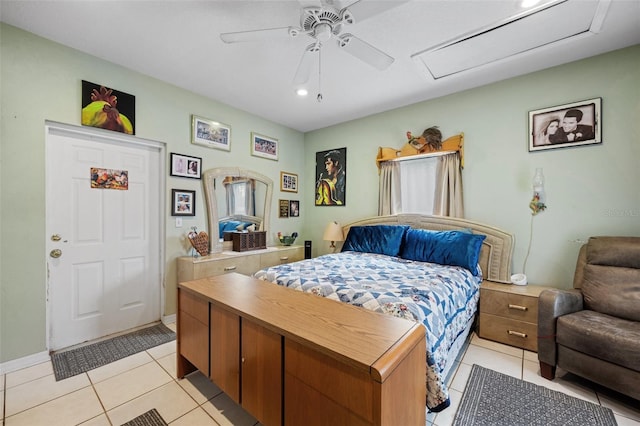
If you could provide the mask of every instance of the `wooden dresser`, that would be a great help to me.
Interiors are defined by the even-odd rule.
[[[240,252],[228,251],[200,257],[185,256],[178,258],[177,272],[178,276],[178,283],[233,272],[240,273],[246,275],[251,275],[261,269],[276,265],[298,261],[304,259],[304,246],[275,246],[264,249]]]
[[[181,378],[198,368],[234,400],[265,425],[424,425],[426,396],[426,349],[425,332],[422,325],[283,287],[235,273],[231,273],[178,284],[177,375]]]
[[[538,297],[541,292],[550,287],[530,285],[521,286],[484,281],[481,286],[480,293],[480,307],[479,336],[485,338],[532,351],[537,352],[538,302]]]

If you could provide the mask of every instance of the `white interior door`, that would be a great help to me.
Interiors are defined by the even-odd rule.
[[[49,350],[55,350],[159,320],[161,312],[161,276],[160,217],[164,210],[161,205],[161,148],[152,144],[135,142],[135,138],[117,134],[111,137],[104,131],[68,126],[59,127],[48,124],[46,138],[47,167],[46,179],[48,286],[49,333]],[[91,171],[93,167],[128,171],[128,190],[95,188],[91,187]]]

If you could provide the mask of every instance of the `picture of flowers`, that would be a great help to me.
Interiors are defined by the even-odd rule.
[[[119,170],[99,168],[91,168],[90,172],[91,178],[91,188],[111,189],[122,190],[128,190],[128,171],[124,170]]]

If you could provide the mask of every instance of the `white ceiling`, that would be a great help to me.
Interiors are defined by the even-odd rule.
[[[219,37],[220,33],[300,25],[300,7],[319,0],[190,1],[186,0],[160,1],[139,0],[121,1],[0,1],[0,16],[2,21],[79,50],[304,132],[441,96],[640,43],[640,0],[603,0],[598,4],[606,13],[599,32],[570,38],[530,49],[531,34],[507,37],[502,42],[517,50],[520,44],[530,50],[435,80],[420,63],[410,56],[466,34],[500,23],[522,12],[519,0],[414,0],[396,5],[377,15],[345,27],[343,32],[349,32],[395,58],[395,62],[382,72],[343,51],[331,40],[322,47],[321,102],[315,101],[318,90],[318,73],[312,74],[309,97],[301,98],[294,93],[293,79],[304,49],[313,41],[307,36],[259,42],[224,44]],[[598,0],[567,0],[593,9]],[[546,19],[539,27],[540,35],[561,24],[546,24]],[[468,56],[481,57],[485,54],[475,46]],[[354,0],[335,1],[335,7],[349,6]],[[571,23],[574,13],[564,14],[560,19]],[[378,2],[382,0],[361,0],[365,2]],[[209,117],[223,121],[224,117]]]

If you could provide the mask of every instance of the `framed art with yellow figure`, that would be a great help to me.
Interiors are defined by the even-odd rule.
[[[315,203],[316,206],[342,206],[346,205],[346,147],[316,153],[316,170]]]

